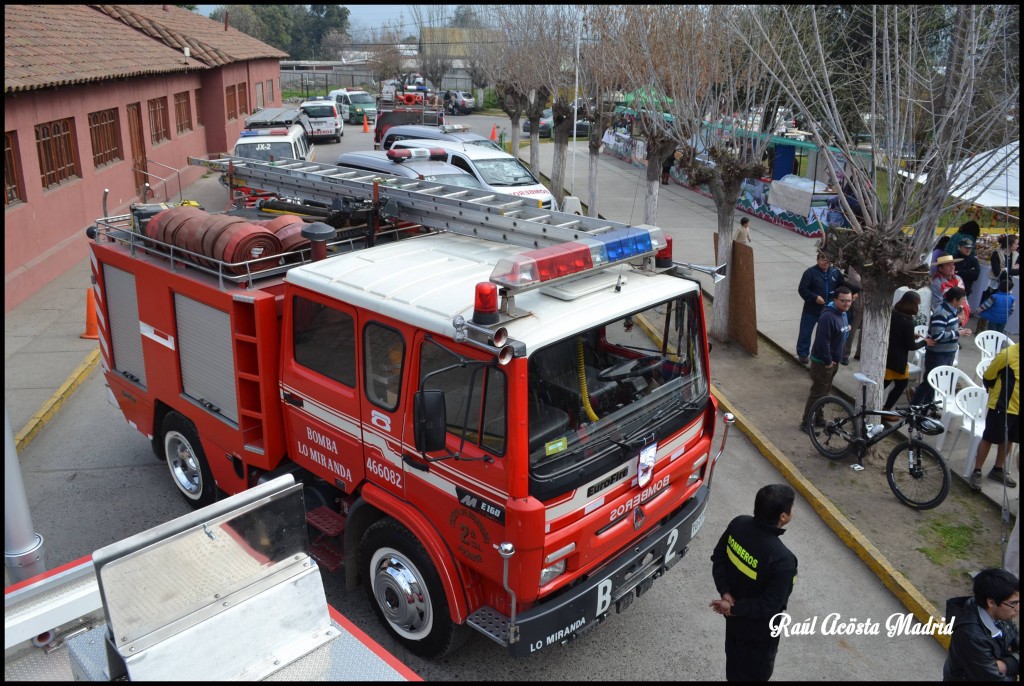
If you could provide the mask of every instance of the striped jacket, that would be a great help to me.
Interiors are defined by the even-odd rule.
[[[959,341],[959,329],[960,325],[957,311],[948,303],[943,301],[941,305],[932,312],[929,327],[929,335],[936,343],[927,350],[934,352],[953,352],[958,349]]]

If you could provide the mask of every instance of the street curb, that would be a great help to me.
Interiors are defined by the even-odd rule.
[[[40,408],[17,433],[15,439],[16,451],[20,453],[57,412],[89,374],[98,362],[100,352],[98,347],[91,352],[83,360],[50,398],[46,400]]]
[[[818,515],[849,548],[854,552],[897,598],[922,623],[927,623],[930,618],[943,616],[936,609],[884,556],[811,482],[805,478],[796,466],[790,461],[758,430],[749,424],[743,415],[735,407],[713,384],[712,392],[722,408],[736,417],[736,425],[765,457],[778,469],[792,486],[807,500]],[[945,650],[949,648],[950,636],[932,635]]]

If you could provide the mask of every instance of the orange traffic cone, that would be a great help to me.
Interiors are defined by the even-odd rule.
[[[497,141],[497,135],[496,124],[492,126],[492,131],[490,135],[490,140],[495,141]]]
[[[84,333],[79,337],[85,339],[98,340],[98,331],[95,302],[94,290],[91,287],[87,289],[86,318],[86,328]]]
[[[364,114],[363,131],[363,133],[368,133],[369,131],[367,116],[367,115]]]

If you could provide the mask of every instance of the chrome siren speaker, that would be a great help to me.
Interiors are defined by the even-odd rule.
[[[717,284],[717,283],[726,278],[727,265],[723,264],[715,267],[688,263],[675,262],[676,266],[684,267],[693,270],[708,274],[713,277],[713,282]]]

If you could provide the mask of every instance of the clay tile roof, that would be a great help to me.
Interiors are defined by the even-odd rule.
[[[171,5],[5,5],[5,93],[118,78],[210,68],[239,61],[262,58],[283,59],[287,54],[232,28],[225,32],[222,23]],[[187,45],[192,56],[186,60],[181,49]]]

